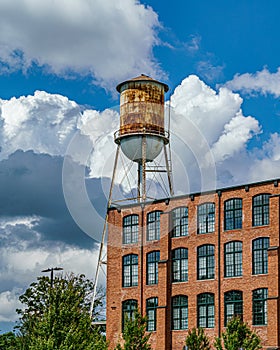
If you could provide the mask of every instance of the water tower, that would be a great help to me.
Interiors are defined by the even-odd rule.
[[[147,196],[146,181],[146,173],[164,173],[167,175],[168,189],[167,197],[173,196],[173,190],[171,174],[171,160],[169,144],[169,127],[165,128],[164,103],[164,94],[169,90],[168,86],[145,75],[140,76],[123,82],[117,86],[117,90],[120,94],[120,126],[119,130],[115,132],[114,139],[117,147],[111,184],[107,206],[108,209],[119,200],[112,202],[112,194],[118,165],[120,149],[128,160],[138,165],[137,177],[137,196],[130,198],[126,197],[125,200],[133,200],[142,203],[148,200],[158,199]],[[107,230],[108,210],[107,210],[99,252],[98,263],[95,276],[93,296],[90,313],[92,313],[96,292],[98,277],[102,264],[106,264],[106,259],[103,255],[103,251],[105,243]],[[154,162],[163,150],[164,154],[164,164],[155,164]]]
[[[168,86],[145,75],[140,76],[121,83],[117,86],[117,90],[120,94],[120,128],[115,134],[115,143],[119,146],[124,155],[130,160],[138,164],[138,172],[137,201],[146,201],[147,197],[146,188],[146,172],[165,172],[167,175],[169,191],[169,195],[173,195],[173,190],[171,178],[171,171],[170,150],[168,151],[166,147],[169,143],[169,130],[165,130],[164,103],[164,94],[169,90]],[[163,150],[164,152],[165,164],[147,169],[147,163],[152,163]]]

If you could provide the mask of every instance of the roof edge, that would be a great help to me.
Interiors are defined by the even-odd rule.
[[[237,185],[226,187],[219,188],[215,189],[211,189],[206,191],[200,192],[194,192],[186,194],[170,197],[168,197],[147,201],[144,203],[137,203],[121,204],[113,205],[107,210],[114,210],[122,208],[127,208],[140,206],[144,204],[145,205],[160,203],[162,202],[174,200],[194,197],[204,195],[216,193],[220,192],[221,193],[227,191],[240,189],[244,188],[246,191],[246,188],[255,186],[268,184],[273,183],[277,183],[277,187],[279,182],[280,185],[280,178],[275,178],[273,179],[260,181],[252,183],[248,183]]]
[[[169,90],[169,86],[168,85],[164,83],[154,79],[144,74],[141,74],[140,76],[127,80],[124,81],[120,83],[116,86],[116,90],[120,93],[120,92],[122,85],[123,85],[130,82],[152,82],[157,83],[161,85],[163,85],[164,89],[165,93],[166,92]]]

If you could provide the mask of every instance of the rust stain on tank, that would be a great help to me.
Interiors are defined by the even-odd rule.
[[[131,80],[125,84],[121,92],[120,101],[120,135],[132,133],[141,133],[146,132],[155,133],[160,135],[164,135],[164,95],[165,85],[162,84],[155,81],[135,81]]]

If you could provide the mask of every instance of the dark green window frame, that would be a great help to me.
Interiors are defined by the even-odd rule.
[[[136,214],[132,214],[134,215],[129,215],[124,217],[123,220],[123,244],[126,244],[137,243],[138,241],[139,219],[139,216]]]
[[[197,327],[200,328],[214,328],[215,326],[215,311],[214,298],[214,294],[212,293],[202,293],[197,296],[197,306],[198,314]]]
[[[267,237],[261,237],[254,240],[253,240],[252,244],[253,252],[252,257],[253,255],[253,273],[254,275],[261,274],[267,274],[268,272],[268,256],[269,238]]]
[[[146,306],[147,324],[147,331],[156,331],[157,321],[157,313],[158,303],[158,299],[157,297],[153,297],[146,300]]]
[[[242,291],[234,290],[230,291],[229,291],[224,294],[224,304],[225,302],[224,311],[225,309],[224,325],[226,326],[229,321],[234,317],[239,317],[242,321],[243,319],[243,295]]]
[[[147,214],[147,241],[158,240],[160,239],[160,216],[162,212],[163,211],[154,211]]]
[[[130,287],[137,286],[138,284],[138,255],[134,254],[128,254],[130,255],[123,256],[123,274],[122,278],[123,282],[123,287]]]
[[[137,300],[131,299],[129,299],[122,302],[122,330],[124,329],[124,325],[127,320],[133,320],[138,307],[138,305]]]
[[[269,223],[269,200],[270,194],[260,194],[253,197],[253,206],[252,204],[253,210],[253,226],[261,226],[268,225]]]
[[[146,275],[146,284],[148,285],[157,284],[158,282],[158,263],[160,259],[160,251],[155,251],[147,253],[146,257],[147,262],[146,264],[147,268]]]
[[[199,280],[214,279],[215,275],[215,247],[214,245],[206,244],[208,245],[203,245],[197,248],[197,279]]]
[[[172,251],[172,282],[184,282],[188,281],[188,249],[186,248],[178,248],[173,250]]]
[[[198,225],[197,228],[197,233],[200,234],[211,233],[215,231],[215,203],[204,203],[200,205],[199,205],[197,209],[197,221]]]
[[[172,215],[172,237],[176,237],[187,236],[188,234],[188,208],[186,207],[180,207],[173,209],[171,213]]]
[[[235,277],[242,276],[243,269],[242,266],[242,242],[238,241],[233,241],[226,243],[224,246],[224,276],[227,277]]]
[[[224,229],[227,230],[241,229],[242,227],[242,199],[240,198],[233,198],[224,202]]]
[[[257,289],[252,292],[253,312],[253,325],[257,326],[266,325],[267,325],[267,309],[268,289],[266,288],[259,288],[261,289]]]
[[[174,330],[178,330],[187,329],[188,327],[188,297],[183,295],[177,295],[179,296],[174,296],[172,299],[172,329]]]

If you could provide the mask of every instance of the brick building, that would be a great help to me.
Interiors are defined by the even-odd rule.
[[[112,348],[119,339],[125,314],[130,317],[136,308],[148,316],[148,331],[152,331],[151,342],[153,349],[165,349],[182,350],[188,329],[199,326],[205,328],[206,333],[212,337],[217,336],[223,331],[227,321],[234,315],[240,315],[262,338],[264,348],[280,349],[279,282],[279,207],[280,201],[278,184],[280,180],[269,181],[222,189],[205,193],[196,193],[142,204],[126,205],[117,208],[111,207],[108,213],[107,288],[107,337]]]

